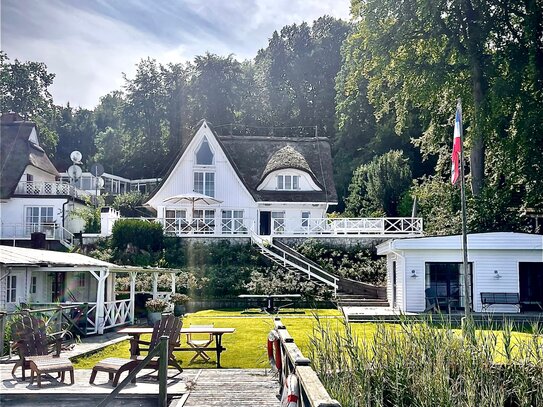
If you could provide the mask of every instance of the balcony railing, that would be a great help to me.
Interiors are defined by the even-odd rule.
[[[18,183],[15,191],[15,195],[28,195],[51,196],[70,196],[83,199],[84,198],[90,196],[87,192],[79,189],[70,184],[58,181],[22,181]]]

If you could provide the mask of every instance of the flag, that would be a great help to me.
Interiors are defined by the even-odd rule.
[[[462,145],[461,133],[462,125],[462,111],[460,102],[458,102],[457,106],[455,122],[454,130],[453,143],[452,160],[451,173],[451,183],[454,185],[457,181],[459,177],[460,173],[460,160]]]

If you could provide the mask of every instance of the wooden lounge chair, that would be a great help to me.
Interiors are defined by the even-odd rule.
[[[25,370],[30,369],[32,373],[32,379],[35,373],[38,377],[38,384],[41,388],[41,374],[55,372],[64,380],[64,372],[69,371],[71,375],[71,383],[74,384],[73,371],[73,367],[69,359],[59,357],[61,349],[61,337],[51,341],[47,334],[44,321],[28,314],[22,316],[21,320],[15,322],[12,326],[13,347],[19,355],[20,359],[15,364],[12,370],[12,375],[15,375],[16,368],[21,367],[22,371],[22,380],[26,379]]]
[[[210,360],[210,358],[205,351],[214,341],[214,335],[209,333],[207,338],[199,338],[199,334],[187,333],[187,344],[195,350],[196,354],[192,358],[189,363],[191,363],[200,357],[206,362]],[[213,324],[209,325],[196,325],[192,324],[188,327],[193,328],[212,328],[215,326]]]
[[[175,367],[180,373],[183,371],[179,363],[175,358],[173,354],[174,348],[179,346],[180,331],[182,326],[182,320],[171,314],[161,316],[161,320],[156,322],[154,326],[152,336],[149,342],[134,338],[131,338],[131,342],[135,342],[138,346],[131,346],[131,349],[139,348],[139,350],[148,351],[159,345],[161,336],[169,336],[168,365]],[[158,370],[159,364],[159,357],[156,357],[145,367],[151,369]],[[146,357],[139,355],[131,355],[131,359],[142,361]],[[139,345],[146,345],[148,348],[140,348]]]

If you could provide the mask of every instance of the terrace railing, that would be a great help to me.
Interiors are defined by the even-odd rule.
[[[272,224],[272,235],[287,235],[291,236],[304,235],[382,235],[388,235],[392,236],[403,235],[422,235],[423,231],[423,223],[422,218],[302,218],[274,218]]]
[[[0,239],[30,239],[32,233],[37,232],[44,233],[46,240],[58,240],[65,246],[69,248],[73,247],[74,241],[74,235],[68,230],[54,222],[48,223],[35,223],[31,224],[13,223],[2,223],[0,226]]]
[[[218,222],[214,219],[196,219],[191,221],[186,219],[174,218],[156,218],[151,221],[157,221],[163,225],[165,235],[174,236],[212,235],[248,235],[250,229],[253,223],[253,219],[242,218],[222,219]]]
[[[281,355],[276,355],[275,357],[281,357],[283,361],[282,369],[279,373],[280,391],[282,396],[286,390],[285,383],[289,375],[293,374],[297,376],[300,392],[298,402],[298,407],[341,407],[339,402],[331,398],[324,386],[311,366],[311,361],[303,355],[286,328],[282,323],[280,318],[276,318],[274,322],[275,324],[275,330],[280,342]]]
[[[22,181],[18,183],[14,195],[28,195],[51,196],[69,196],[82,199],[91,195],[86,192],[77,188],[70,184],[58,181]]]
[[[110,328],[118,326],[125,325],[131,322],[130,317],[130,311],[131,299],[125,299],[123,300],[118,300],[104,303],[104,329]]]

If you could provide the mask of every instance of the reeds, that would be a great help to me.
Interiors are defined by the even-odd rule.
[[[516,332],[511,322],[504,322],[501,331],[491,322],[483,329],[477,329],[471,318],[464,321],[461,329],[455,329],[445,320],[434,321],[430,320],[416,321],[402,319],[396,324],[379,323],[359,325],[356,330],[347,323],[339,330],[318,320],[310,342],[310,355],[314,367],[331,396],[339,401],[343,407],[356,406],[412,406],[431,407],[463,406],[478,407],[543,406],[543,331],[540,325],[534,323],[529,334]]]

